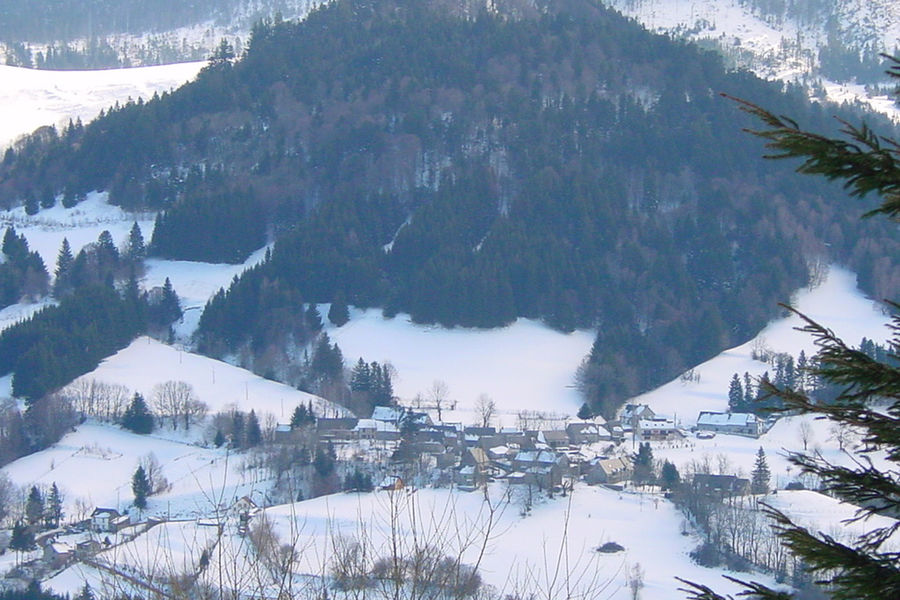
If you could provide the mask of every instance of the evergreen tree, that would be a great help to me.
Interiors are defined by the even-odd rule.
[[[770,386],[767,392],[779,396],[787,409],[804,414],[821,414],[837,425],[853,426],[862,431],[866,446],[881,449],[895,468],[900,459],[900,365],[880,361],[852,348],[826,327],[795,311],[805,323],[803,330],[812,335],[819,350],[814,374],[841,390],[833,402],[816,401],[806,393]],[[800,172],[844,180],[853,197],[873,192],[881,196],[881,204],[865,215],[883,215],[893,220],[900,217],[900,172],[896,141],[880,137],[868,128],[844,124],[842,138],[831,138],[802,130],[795,121],[740,100],[743,109],[759,118],[765,127],[754,133],[766,139],[776,158],[803,158]],[[900,554],[889,545],[898,525],[872,526],[865,534],[842,541],[795,524],[786,514],[771,508],[767,510],[782,541],[809,573],[820,576],[833,600],[875,600],[900,597]],[[896,517],[900,512],[900,477],[896,468],[881,469],[862,456],[848,466],[836,465],[818,455],[791,453],[788,459],[804,473],[818,477],[827,491],[858,509],[853,521],[863,521],[874,514]],[[740,594],[767,600],[783,600],[792,596],[755,582],[742,582],[748,588]],[[900,304],[892,302],[891,351],[895,358],[900,352]],[[687,582],[693,600],[726,600],[707,586]],[[900,61],[895,57],[889,75],[900,80]],[[875,401],[880,405],[877,411],[870,407]]]
[[[321,330],[323,326],[321,315],[315,303],[310,303],[305,312],[305,319],[307,328],[312,332],[317,332]]]
[[[744,381],[744,406],[749,411],[755,398],[754,392],[754,388],[753,383],[751,377],[748,372],[745,372],[743,377]]]
[[[24,208],[27,215],[32,216],[38,213],[40,209],[40,205],[38,199],[32,191],[28,191],[30,192],[26,193],[24,204]]]
[[[18,552],[24,552],[30,550],[34,547],[34,536],[30,528],[22,523],[21,521],[17,521],[14,526],[12,532],[9,547]]]
[[[226,440],[224,435],[220,429],[217,429],[213,441],[213,445],[218,448],[224,444]]]
[[[314,416],[311,415],[307,407],[301,403],[295,409],[291,418],[290,425],[292,430],[299,428],[314,421]]]
[[[343,294],[344,293],[338,292],[335,297],[329,309],[327,316],[330,322],[337,327],[341,327],[350,320],[349,309]]]
[[[133,475],[131,485],[134,498],[134,506],[141,510],[145,509],[147,505],[147,498],[151,492],[151,486],[143,466],[139,465]]]
[[[144,239],[140,228],[137,222],[134,222],[128,237],[123,255],[126,260],[133,263],[138,263],[144,260],[146,256],[146,248]]]
[[[79,593],[75,598],[75,600],[95,600],[95,596],[91,587],[86,580]]]
[[[653,469],[653,456],[652,449],[649,442],[644,442],[639,445],[638,452],[634,461],[634,481],[639,484],[643,484],[652,483],[654,478]]]
[[[232,416],[232,427],[230,444],[232,448],[240,449],[244,447],[245,441],[245,423],[244,414],[240,411],[235,410]]]
[[[668,460],[665,460],[661,469],[661,483],[664,490],[674,490],[680,485],[680,474],[676,466]]]
[[[63,507],[62,498],[56,483],[53,482],[47,497],[46,502],[44,518],[45,526],[53,528],[58,527],[63,516]]]
[[[38,525],[42,521],[44,514],[44,498],[40,491],[36,486],[32,486],[29,492],[25,507],[25,516],[28,524],[33,526]]]
[[[135,393],[131,402],[122,417],[122,426],[133,432],[141,434],[147,434],[151,433],[154,427],[154,419],[143,397],[140,393]]]
[[[577,417],[582,420],[589,420],[593,418],[594,414],[589,404],[584,402],[577,413]]]
[[[372,381],[370,368],[368,362],[367,364],[361,356],[351,372],[350,385],[351,391],[363,392],[367,392],[371,390],[372,386]]]
[[[737,373],[735,373],[732,378],[729,386],[728,397],[729,412],[742,412],[744,405],[744,394],[740,379],[739,378]]]
[[[67,238],[63,238],[57,259],[53,292],[57,298],[71,290],[71,272],[75,260],[72,253],[70,245]]]
[[[769,487],[771,475],[764,450],[761,446],[758,451],[751,477],[751,493],[756,494],[767,494],[769,491]]]
[[[262,440],[262,434],[259,422],[255,412],[252,408],[247,419],[246,428],[246,446],[250,448],[258,446]]]

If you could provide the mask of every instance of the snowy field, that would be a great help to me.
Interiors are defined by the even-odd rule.
[[[226,363],[170,346],[144,336],[137,339],[124,349],[106,359],[93,371],[77,379],[72,386],[77,386],[79,381],[96,381],[124,386],[132,391],[140,392],[151,404],[154,396],[154,386],[169,380],[184,381],[192,386],[199,399],[208,405],[211,413],[228,410],[233,407],[245,411],[256,410],[262,424],[268,414],[278,422],[287,423],[298,404],[312,402],[317,415],[329,417],[342,416],[348,413],[344,408],[315,396],[280,383],[262,378],[246,370]]]
[[[589,352],[594,339],[594,332],[584,331],[563,334],[535,321],[522,319],[507,327],[489,330],[417,325],[412,323],[407,315],[401,314],[392,319],[385,319],[379,309],[351,311],[351,321],[339,329],[329,328],[328,333],[339,345],[350,367],[362,356],[366,361],[391,362],[398,372],[394,393],[409,404],[419,392],[426,398],[435,381],[445,381],[451,402],[456,400],[458,410],[444,411],[444,419],[469,423],[475,420],[472,410],[479,395],[488,394],[499,407],[498,419],[510,426],[515,425],[515,415],[522,410],[575,414],[583,402],[574,386],[576,369]]]
[[[171,486],[168,490],[149,498],[145,514],[167,516],[174,518],[210,514],[221,500],[228,505],[236,498],[260,487],[255,472],[244,470],[244,457],[229,456],[225,449],[209,449],[155,435],[146,436],[134,434],[114,426],[89,422],[82,425],[50,448],[22,458],[2,468],[14,483],[23,486],[50,486],[55,481],[63,497],[66,517],[73,521],[84,519],[98,506],[115,508],[125,512],[133,502],[131,479],[140,461],[152,452],[158,461],[163,475]]]
[[[129,69],[115,69],[91,71],[52,71],[0,66],[0,105],[5,116],[0,118],[0,151],[20,137],[46,125],[64,126],[71,120],[81,119],[86,123],[96,117],[101,110],[131,99],[150,98],[156,93],[174,89],[193,79],[206,62],[196,62]]]
[[[649,497],[578,485],[571,497],[539,500],[526,518],[521,515],[521,497],[507,497],[504,486],[498,484],[491,487],[493,515],[483,502],[483,494],[461,493],[445,489],[332,495],[293,504],[273,507],[252,519],[257,523],[264,518],[271,522],[279,544],[291,544],[300,550],[294,572],[315,575],[329,572],[325,565],[334,557],[336,546],[364,539],[377,556],[387,556],[393,514],[400,549],[410,549],[414,537],[431,542],[448,555],[461,554],[466,562],[479,565],[484,582],[507,594],[526,584],[549,597],[566,597],[562,574],[567,574],[578,593],[597,599],[624,600],[630,597],[625,574],[637,562],[645,574],[643,600],[661,600],[681,597],[675,576],[714,585],[718,591],[733,592],[739,589],[721,578],[722,571],[694,565],[687,554],[698,544],[697,538],[680,534],[681,515],[670,503]],[[252,580],[253,553],[246,538],[235,536],[226,529],[205,576],[214,582],[221,571],[233,576],[239,568]],[[197,560],[197,545],[208,543],[199,530],[210,529],[199,524],[181,523],[171,531],[161,531],[175,550],[173,562]],[[48,582],[58,592],[76,592],[85,568],[76,566]],[[119,554],[119,564],[143,564],[150,560],[136,552]],[[611,540],[625,547],[624,551],[611,554],[596,553],[596,547]],[[145,548],[150,557],[159,556],[152,545],[138,538],[132,547]],[[482,556],[485,530],[490,534]],[[198,539],[194,545],[183,541]]]

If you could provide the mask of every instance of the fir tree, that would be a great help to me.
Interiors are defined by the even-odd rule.
[[[71,272],[75,260],[72,253],[71,248],[67,239],[64,237],[58,254],[55,274],[55,278],[53,291],[55,296],[59,297],[71,290]]]
[[[62,498],[56,483],[53,482],[47,497],[46,502],[44,518],[45,526],[53,528],[58,527],[63,516],[63,505]]]
[[[147,497],[150,495],[151,489],[150,483],[143,467],[139,465],[133,475],[131,485],[134,498],[134,506],[141,510],[145,509],[147,505]]]
[[[25,507],[25,516],[28,524],[33,526],[39,524],[43,518],[44,512],[44,498],[40,491],[36,486],[32,486],[29,492]]]
[[[232,448],[243,448],[245,443],[245,423],[244,414],[240,411],[234,411],[232,418],[232,427],[230,444]]]
[[[136,433],[143,434],[148,434],[152,432],[154,425],[153,415],[148,408],[146,402],[141,394],[135,393],[131,403],[126,410],[122,418],[122,426]]]
[[[806,393],[769,386],[768,393],[779,396],[787,409],[804,414],[821,414],[837,425],[850,425],[862,431],[866,446],[883,450],[894,468],[881,469],[861,455],[848,466],[835,465],[819,455],[792,452],[788,459],[804,473],[818,477],[827,492],[858,508],[853,520],[863,522],[872,515],[897,516],[900,512],[900,478],[896,466],[900,459],[900,365],[875,359],[841,341],[831,330],[794,310],[805,323],[803,330],[812,335],[819,350],[814,374],[840,390],[834,402],[816,402]],[[882,215],[894,220],[900,217],[900,158],[896,141],[880,137],[866,126],[844,125],[842,138],[831,138],[802,130],[792,119],[781,117],[745,101],[739,101],[743,108],[760,119],[765,127],[754,133],[766,139],[776,158],[800,158],[804,160],[798,171],[843,180],[853,196],[863,196],[873,191],[883,202],[865,216]],[[835,600],[875,600],[900,597],[900,554],[889,545],[899,525],[872,526],[865,534],[840,541],[830,536],[799,526],[783,513],[770,507],[767,511],[783,544],[826,586],[828,596]],[[740,594],[767,600],[787,599],[791,595],[756,582],[742,583],[748,588]],[[890,346],[894,359],[900,352],[900,304],[889,303],[893,311]],[[707,586],[686,582],[693,600],[725,600]],[[894,58],[889,75],[900,80],[900,60]],[[877,411],[870,407],[876,401],[881,405]]]
[[[349,309],[343,294],[344,293],[338,292],[335,297],[329,309],[327,316],[330,322],[337,327],[341,327],[350,320]]]
[[[593,418],[594,414],[589,404],[584,402],[577,413],[577,417],[582,420],[589,420]]]
[[[737,373],[735,373],[732,378],[729,386],[728,397],[728,401],[729,411],[734,412],[742,412],[744,405],[744,392],[739,378]]]
[[[771,475],[764,450],[761,446],[758,451],[751,477],[751,494],[767,494],[769,491],[769,487]]]
[[[640,444],[634,463],[634,481],[639,484],[652,483],[654,478],[653,471],[653,453],[649,442],[645,442]]]
[[[668,490],[674,490],[680,485],[680,474],[676,466],[667,460],[665,460],[662,466],[660,476],[663,489]]]
[[[30,528],[22,523],[21,521],[17,521],[14,526],[11,535],[9,547],[18,552],[24,552],[30,550],[34,547],[34,536]]]
[[[262,434],[259,422],[255,411],[252,408],[247,419],[246,428],[246,446],[250,448],[258,446],[262,440]]]
[[[126,260],[133,263],[138,263],[144,260],[146,256],[146,248],[144,239],[140,228],[136,221],[134,222],[128,237],[123,255]]]
[[[95,600],[95,596],[89,583],[86,581],[76,597],[75,596],[75,600]]]

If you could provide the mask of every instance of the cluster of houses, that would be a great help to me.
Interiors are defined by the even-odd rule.
[[[673,417],[657,414],[647,405],[628,404],[623,409],[620,420],[625,431],[634,433],[636,439],[647,441],[675,441],[687,438],[690,433],[678,425]],[[741,413],[700,411],[694,430],[699,433],[738,435],[757,438],[766,431],[766,422],[751,413]]]

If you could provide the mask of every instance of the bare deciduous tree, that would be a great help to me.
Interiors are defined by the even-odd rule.
[[[163,419],[167,418],[171,419],[173,429],[177,429],[179,419],[183,419],[187,427],[190,422],[190,415],[194,416],[194,411],[199,410],[202,404],[202,409],[205,415],[205,405],[197,399],[193,386],[183,381],[176,381],[170,380],[153,387],[153,403],[155,412]]]
[[[442,422],[442,411],[449,399],[449,389],[446,383],[440,380],[435,380],[432,385],[429,391],[429,400],[438,413],[438,420]]]
[[[813,435],[812,428],[810,424],[807,420],[800,421],[799,430],[799,437],[803,444],[804,451],[808,450],[808,444],[812,441]]]
[[[491,421],[496,411],[496,404],[487,394],[480,394],[476,402],[475,411],[480,419],[480,425],[485,428],[490,426]]]

